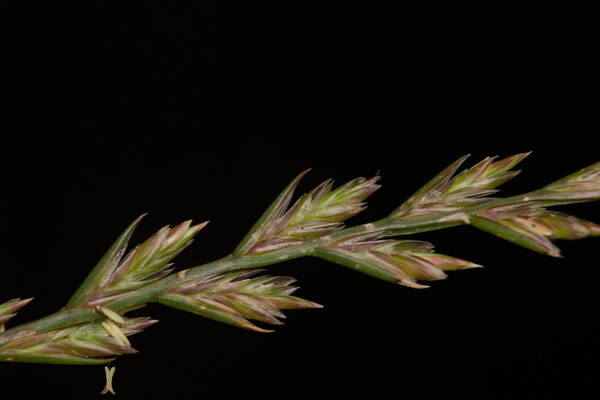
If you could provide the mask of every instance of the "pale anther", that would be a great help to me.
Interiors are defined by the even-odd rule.
[[[119,314],[112,310],[105,307],[100,306],[96,306],[96,311],[103,314],[104,315],[109,319],[116,323],[117,324],[122,325],[126,322],[124,320]]]
[[[116,394],[112,386],[112,382],[114,374],[116,370],[116,367],[111,367],[109,370],[109,368],[105,366],[104,368],[106,377],[106,382],[105,387],[101,393],[102,394],[106,394],[109,392],[114,395],[116,395]]]
[[[131,347],[131,344],[126,335],[122,331],[115,323],[110,320],[106,320],[102,322],[102,325],[105,329],[116,341],[122,345],[126,346]]]

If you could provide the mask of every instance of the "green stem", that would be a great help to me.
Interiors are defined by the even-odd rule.
[[[263,255],[259,255],[235,257],[231,255],[209,263],[191,268],[182,273],[171,275],[161,280],[132,292],[126,297],[110,303],[110,308],[117,312],[123,312],[157,300],[160,295],[166,292],[175,285],[188,281],[220,273],[247,268],[253,268],[275,264],[288,260],[313,254],[317,248],[325,245],[328,241],[314,240],[293,248],[277,251]],[[8,330],[0,334],[0,346],[18,337],[33,334],[42,333],[104,318],[104,316],[89,308],[64,308],[58,312],[28,323],[23,324]],[[363,231],[374,226],[378,229],[384,229],[390,221],[385,219],[374,223],[362,225],[345,229],[330,236],[329,240],[339,239],[345,236]],[[0,362],[3,356],[0,351]]]
[[[181,273],[171,275],[161,280],[132,292],[126,297],[110,303],[110,308],[117,312],[124,312],[145,304],[156,301],[160,295],[176,285],[191,280],[225,272],[247,268],[252,268],[274,264],[289,259],[301,257],[310,254],[319,243],[310,242],[297,247],[259,256],[252,256],[238,257],[228,256],[218,260],[186,270],[185,275]],[[8,330],[0,335],[0,346],[18,337],[59,329],[104,318],[102,314],[97,313],[92,309],[72,309],[68,308],[28,323],[23,324]],[[2,357],[0,352],[0,361]]]
[[[150,302],[158,302],[159,296],[173,287],[184,282],[212,275],[241,269],[265,266],[279,263],[291,259],[310,255],[326,258],[320,249],[324,249],[328,244],[364,232],[383,231],[386,236],[402,235],[429,231],[469,223],[469,214],[494,206],[516,202],[534,200],[539,196],[543,201],[546,194],[543,190],[491,201],[462,210],[429,216],[400,219],[387,217],[378,221],[344,229],[328,236],[310,241],[296,247],[272,252],[264,255],[236,256],[230,255],[218,260],[171,275],[152,284],[131,292],[126,297],[108,304],[112,310],[122,313]],[[104,318],[104,316],[89,308],[64,308],[58,312],[0,333],[0,349],[2,345],[18,337],[51,331]],[[553,193],[552,201],[557,201],[561,194]],[[6,358],[0,350],[0,362]],[[570,196],[566,193],[565,200],[571,200]]]

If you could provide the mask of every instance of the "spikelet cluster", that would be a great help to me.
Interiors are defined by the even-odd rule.
[[[378,175],[370,179],[359,177],[336,188],[329,179],[291,203],[295,190],[306,171],[302,172],[283,190],[230,255],[223,259],[234,263],[215,263],[222,269],[210,276],[199,266],[167,278],[173,270],[171,260],[188,246],[207,222],[195,225],[189,220],[174,227],[165,226],[143,243],[127,252],[128,241],[143,216],[138,218],[122,233],[72,297],[65,309],[47,319],[58,317],[59,325],[35,327],[35,322],[21,328],[1,334],[0,361],[70,364],[102,364],[119,355],[136,353],[127,337],[157,322],[147,318],[128,318],[110,309],[111,303],[127,296],[128,302],[114,304],[121,314],[126,311],[124,304],[133,305],[129,309],[154,301],[241,328],[262,332],[271,332],[259,324],[280,325],[285,317],[282,310],[322,307],[316,303],[295,296],[294,278],[258,274],[264,270],[243,268],[276,262],[298,254],[310,254],[386,281],[413,288],[428,288],[423,282],[446,279],[448,271],[476,268],[481,266],[459,258],[436,253],[432,244],[424,241],[391,239],[391,237],[466,223],[539,253],[558,257],[561,253],[552,240],[600,236],[600,225],[557,211],[546,209],[552,206],[600,199],[600,162],[532,192],[503,199],[491,198],[498,186],[516,176],[520,171],[511,170],[530,154],[523,153],[499,160],[490,156],[469,169],[456,173],[467,157],[462,157],[437,175],[384,219],[339,233],[345,221],[366,208],[365,200],[380,187]],[[17,311],[32,299],[15,299],[0,305],[0,332]],[[70,312],[78,313],[75,325],[64,327]],[[306,244],[302,251],[285,251]],[[167,277],[164,281],[150,288],[145,287]],[[94,310],[100,315],[87,319]],[[100,318],[91,322],[79,322]]]

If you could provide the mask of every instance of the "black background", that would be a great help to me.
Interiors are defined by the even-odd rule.
[[[518,6],[392,6],[393,2],[197,2],[193,5],[166,1],[137,3],[88,1],[75,5],[20,10],[4,7],[0,17],[2,34],[1,253],[0,298],[37,297],[13,322],[20,323],[58,310],[119,233],[137,214],[150,213],[134,236],[136,243],[163,226],[190,218],[212,221],[189,250],[179,257],[179,266],[195,265],[225,256],[288,181],[305,167],[314,168],[298,189],[303,193],[330,176],[338,181],[381,173],[383,186],[371,199],[369,209],[348,223],[363,223],[383,217],[444,166],[465,153],[472,153],[472,163],[488,155],[506,155],[533,150],[522,175],[504,186],[506,195],[533,189],[598,160],[597,133],[597,64],[587,9]],[[597,307],[598,259],[594,239],[560,243],[565,259],[543,257],[465,226],[418,236],[436,244],[438,251],[486,265],[485,269],[458,272],[422,291],[391,285],[317,259],[299,259],[273,267],[274,272],[299,278],[300,295],[325,305],[324,309],[289,312],[286,324],[270,335],[247,332],[153,304],[138,313],[160,319],[160,323],[132,340],[141,353],[118,359],[115,387],[120,398],[254,397],[286,399],[361,397],[516,399],[581,398],[596,387],[598,350]],[[101,367],[1,364],[0,377],[3,398],[48,397],[97,399],[105,377]],[[597,203],[565,207],[564,211],[600,222]]]

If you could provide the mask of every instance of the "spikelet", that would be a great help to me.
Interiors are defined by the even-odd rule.
[[[367,233],[357,235],[349,239],[332,243],[328,247],[318,251],[317,256],[377,278],[412,288],[428,288],[429,286],[418,283],[417,281],[432,281],[445,279],[448,275],[443,271],[448,271],[482,267],[477,264],[457,258],[435,253],[433,245],[427,242],[414,240],[391,240],[381,239],[384,233]]]
[[[514,155],[495,162],[496,157],[488,157],[474,166],[454,175],[469,155],[463,156],[446,168],[415,193],[399,207],[391,213],[389,217],[398,218],[431,215],[459,210],[463,208],[484,202],[489,200],[488,196],[497,192],[496,187],[510,180],[520,173],[519,169],[515,171],[510,170],[517,165],[531,153],[527,152]]]
[[[250,278],[263,270],[254,270],[238,271],[185,282],[174,288],[167,294],[160,297],[159,301],[164,304],[228,324],[243,328],[260,332],[272,332],[249,322],[250,319],[273,325],[281,325],[280,319],[286,316],[279,310],[310,308],[321,308],[319,304],[290,295],[299,288],[289,285],[296,280],[289,277],[263,276]]]
[[[28,304],[34,298],[22,299],[16,298],[18,299],[13,299],[0,305],[0,333],[4,331],[4,324],[16,315],[16,311]]]
[[[90,322],[63,329],[56,330],[40,334],[24,335],[14,339],[2,346],[2,352],[7,361],[59,364],[102,364],[112,361],[111,357],[126,354],[132,354],[138,352],[131,345],[127,337],[143,330],[158,321],[143,317],[123,319],[123,325],[119,327],[110,320],[99,322]]]
[[[571,240],[594,236],[600,236],[600,225],[589,222],[561,212],[548,210],[534,203],[529,203],[518,203],[488,208],[478,212],[470,217],[471,224],[478,228],[519,245],[540,253],[555,257],[562,256],[559,249],[550,239],[566,239]]]
[[[290,207],[291,199],[300,180],[308,171],[307,169],[297,176],[281,193],[261,217],[234,251],[234,255],[252,255],[261,254],[292,247],[300,244],[307,240],[320,237],[343,228],[342,222],[359,213],[367,207],[364,200],[380,187],[377,183],[379,176],[367,179],[362,177],[356,178],[334,189],[332,180],[328,180],[322,183],[309,192],[303,195]]]
[[[208,221],[192,226],[190,219],[174,227],[165,226],[144,242],[130,251],[125,256],[128,240],[141,217],[140,217],[125,231],[97,266],[98,272],[86,291],[82,303],[87,306],[96,306],[117,300],[133,290],[138,289],[167,276],[174,270],[170,261],[192,243],[194,236],[207,225]],[[72,306],[79,304],[79,300],[68,303]]]
[[[546,205],[558,205],[597,200],[600,199],[600,162],[597,162],[546,186],[541,190],[535,194],[533,198]]]

